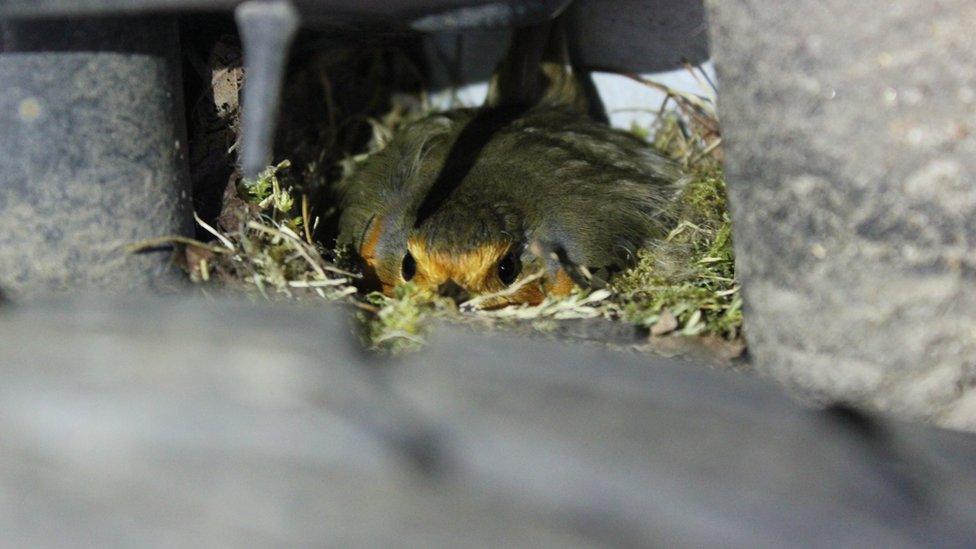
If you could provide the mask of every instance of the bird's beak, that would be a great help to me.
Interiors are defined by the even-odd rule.
[[[452,299],[459,304],[468,301],[471,297],[470,293],[452,280],[450,280],[439,285],[437,290],[438,295]]]

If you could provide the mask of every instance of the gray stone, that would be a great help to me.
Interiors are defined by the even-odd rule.
[[[802,409],[770,383],[670,359],[654,359],[590,345],[531,341],[450,328],[436,333],[426,351],[400,360],[379,360],[360,351],[349,317],[333,307],[266,305],[198,298],[141,300],[86,298],[0,308],[0,527],[6,543],[19,546],[99,545],[318,546],[724,546],[728,547],[968,545],[976,535],[976,438],[972,435],[878,420],[849,411],[814,412]]]
[[[192,233],[185,155],[186,143],[176,24],[172,19],[96,19],[82,22],[43,21],[2,24],[4,51],[0,55],[0,204],[0,286],[16,297],[90,289],[140,291],[179,284],[180,278],[167,252],[135,256],[123,250],[127,244],[166,234]]]
[[[976,111],[976,4],[970,0],[842,1],[715,0],[709,3],[710,31],[721,91],[719,102],[726,153],[738,272],[744,287],[747,338],[757,366],[814,400],[852,402],[957,428],[976,430]]]

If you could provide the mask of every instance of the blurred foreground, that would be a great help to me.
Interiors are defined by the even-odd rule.
[[[488,337],[445,328],[426,350],[400,362],[382,361],[361,352],[343,310],[196,299],[124,301],[85,299],[0,308],[0,528],[11,545],[268,545],[272,544],[428,546],[434,544],[589,546],[733,545],[967,545],[976,538],[976,437],[878,420],[845,410],[807,411],[759,380],[665,359],[654,360],[591,346]]]

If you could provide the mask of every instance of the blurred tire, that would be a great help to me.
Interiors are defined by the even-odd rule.
[[[728,175],[738,268],[744,290],[748,341],[758,367],[820,401],[853,401],[954,427],[976,429],[976,195],[976,64],[972,63],[976,45],[976,4],[968,0],[929,2],[924,0],[851,2],[807,0],[786,3],[769,0],[713,0],[707,8],[720,89],[720,111],[728,161]]]

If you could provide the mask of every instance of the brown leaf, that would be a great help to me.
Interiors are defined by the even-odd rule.
[[[191,276],[199,280],[204,280],[209,279],[209,272],[204,273],[202,269],[205,262],[212,264],[215,255],[213,251],[195,246],[185,246],[184,252],[185,264],[185,268]]]
[[[220,229],[226,232],[235,232],[240,230],[245,226],[248,221],[255,219],[260,215],[260,209],[256,205],[250,204],[241,198],[237,189],[237,181],[240,175],[235,172],[229,179],[224,191],[222,203],[222,208],[217,220]]]

